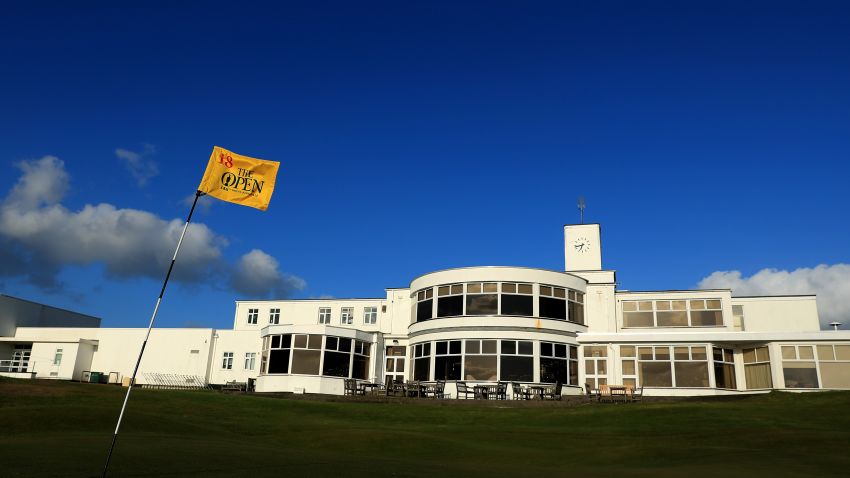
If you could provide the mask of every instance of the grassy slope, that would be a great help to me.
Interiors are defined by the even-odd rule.
[[[780,394],[735,399],[613,405],[497,408],[467,405],[449,406],[284,400],[214,393],[135,390],[130,403],[111,468],[111,476],[350,476],[354,475],[411,476],[460,474],[468,476],[563,476],[575,474],[660,477],[675,476],[846,476],[850,466],[846,448],[850,441],[850,393]],[[119,387],[40,381],[15,381],[0,379],[0,476],[97,476],[101,468],[124,392]]]

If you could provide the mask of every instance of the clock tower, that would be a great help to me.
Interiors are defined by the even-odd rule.
[[[599,224],[580,224],[578,225],[564,225],[565,252],[565,271],[569,272],[576,271],[602,270],[601,255],[601,233]]]

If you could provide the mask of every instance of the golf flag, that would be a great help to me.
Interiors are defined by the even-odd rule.
[[[205,173],[197,190],[222,200],[263,210],[267,209],[274,189],[276,177],[280,163],[239,155],[215,145],[211,155]]]

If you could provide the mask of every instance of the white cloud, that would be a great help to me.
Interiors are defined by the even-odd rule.
[[[149,179],[153,178],[159,174],[158,164],[150,158],[155,154],[156,150],[153,145],[145,144],[143,152],[136,152],[120,148],[115,149],[116,156],[123,161],[128,170],[136,180],[139,187],[144,187]]]
[[[130,278],[139,277],[162,278],[168,267],[185,222],[181,219],[163,219],[152,213],[135,209],[118,208],[110,204],[85,205],[80,211],[72,211],[60,204],[64,194],[69,188],[69,177],[61,160],[47,155],[42,159],[19,164],[22,175],[0,206],[0,276],[21,277],[33,284],[46,289],[60,289],[56,276],[65,266],[103,264],[107,275],[114,278]],[[171,278],[186,283],[227,283],[232,275],[241,275],[245,269],[244,258],[235,266],[224,260],[222,251],[229,242],[202,223],[193,222],[186,235]],[[304,286],[303,280],[277,272],[277,260],[261,252],[266,257],[265,262],[274,264],[274,275],[266,267],[263,271],[264,277],[272,279],[266,285],[268,291],[290,292]],[[254,284],[251,290],[260,291],[262,284]],[[300,286],[286,288],[286,283]]]
[[[284,274],[279,271],[279,265],[276,259],[260,250],[255,249],[241,257],[235,267],[234,273],[231,277],[231,288],[252,298],[266,298],[270,295],[274,298],[288,297],[295,291],[304,289],[306,283],[300,278]]]
[[[755,295],[774,295],[817,294],[817,302],[821,325],[824,329],[832,321],[842,322],[846,329],[850,324],[850,264],[836,264],[832,265],[819,265],[813,268],[800,268],[793,271],[770,269],[764,269],[749,277],[742,277],[741,271],[717,271],[702,279],[697,288],[729,288],[733,290],[733,294],[738,296]]]

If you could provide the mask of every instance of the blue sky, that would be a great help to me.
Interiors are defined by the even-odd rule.
[[[621,289],[676,289],[733,284],[737,293],[820,293],[822,317],[850,322],[850,226],[847,221],[850,123],[850,5],[845,2],[314,2],[156,2],[18,3],[4,6],[6,22],[0,36],[0,132],[0,195],[6,215],[0,237],[0,292],[100,316],[106,326],[146,326],[172,251],[167,221],[183,221],[214,144],[246,155],[281,161],[277,190],[267,213],[212,200],[198,210],[188,233],[196,252],[179,261],[158,318],[159,326],[230,326],[236,298],[382,297],[385,287],[405,287],[413,277],[436,269],[476,265],[513,265],[563,269],[563,224],[577,222],[576,197],[587,198],[586,220],[603,224],[603,267],[617,270]],[[251,264],[263,266],[263,282],[238,285]],[[135,229],[120,228],[127,217],[139,219]]]

